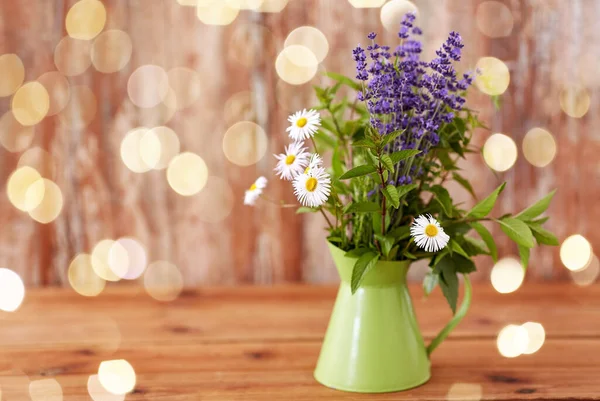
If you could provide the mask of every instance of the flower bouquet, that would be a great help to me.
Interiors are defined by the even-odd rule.
[[[354,49],[353,58],[356,63],[356,79],[328,72],[334,83],[331,87],[315,87],[320,104],[313,110],[304,110],[290,116],[289,135],[293,142],[277,158],[276,174],[282,179],[291,181],[299,204],[298,213],[322,213],[328,226],[328,245],[341,278],[340,288],[315,372],[315,379],[329,387],[356,392],[384,392],[408,389],[426,382],[430,376],[430,355],[465,315],[471,299],[471,288],[467,275],[477,270],[472,258],[477,255],[489,255],[496,261],[497,251],[494,238],[482,221],[498,224],[504,233],[517,244],[523,266],[527,266],[530,250],[536,244],[558,245],[555,236],[542,227],[548,218],[539,217],[549,206],[553,193],[515,215],[507,214],[496,218],[489,216],[503,189],[504,183],[469,210],[454,202],[444,184],[452,179],[475,197],[471,183],[459,173],[458,161],[476,150],[471,144],[473,129],[483,126],[473,111],[465,107],[465,95],[477,72],[458,75],[454,64],[460,60],[463,43],[460,35],[452,31],[431,62],[421,61],[421,30],[414,25],[415,15],[409,14],[403,18],[399,33],[399,43],[395,48],[378,44],[374,33],[368,34],[369,46]],[[412,263],[421,259],[429,260],[429,270],[424,279],[423,289],[427,295],[439,286],[453,313],[453,318],[426,347],[418,328],[406,283],[407,272]],[[245,204],[254,204],[266,186],[267,180],[261,176],[246,193]],[[462,304],[458,307],[459,275],[463,275],[465,288]],[[331,164],[326,168],[320,155],[331,155]],[[342,97],[342,89],[355,95]],[[312,151],[305,145],[310,140]]]

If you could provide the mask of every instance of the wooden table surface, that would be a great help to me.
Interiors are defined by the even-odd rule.
[[[15,313],[0,312],[0,389],[3,400],[28,400],[29,381],[53,378],[61,385],[65,401],[90,400],[87,388],[88,377],[97,373],[100,361],[126,358],[138,374],[136,388],[125,400],[417,400],[446,400],[452,387],[451,399],[511,400],[516,399],[600,399],[600,289],[596,286],[582,288],[569,284],[526,284],[513,294],[498,294],[488,285],[475,286],[473,305],[465,320],[432,356],[432,378],[426,385],[402,393],[371,395],[344,393],[325,388],[314,381],[312,374],[337,289],[331,287],[297,286],[188,289],[175,302],[163,303],[153,300],[139,288],[111,288],[95,298],[85,298],[67,289],[29,289],[23,304]],[[540,322],[546,330],[546,341],[538,353],[511,358],[502,357],[495,346],[499,329],[510,323],[522,324],[527,321]],[[449,318],[449,310],[438,290],[430,299],[422,299],[420,287],[411,288],[424,337],[431,338]]]

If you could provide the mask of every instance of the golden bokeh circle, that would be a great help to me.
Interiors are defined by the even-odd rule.
[[[509,358],[513,358],[523,354],[527,349],[529,340],[527,329],[519,325],[509,324],[500,331],[497,337],[497,347],[500,354],[505,357]]]
[[[285,82],[295,85],[300,85],[309,82],[316,74],[318,67],[318,60],[314,53],[307,47],[299,45],[291,45],[283,49],[279,54],[276,59],[275,65],[278,76]]]
[[[20,157],[18,162],[17,167],[21,167],[28,166],[36,170],[42,178],[54,179],[56,176],[56,165],[52,156],[45,150],[39,147],[32,147],[24,152]]]
[[[544,129],[536,127],[527,132],[523,140],[522,145],[523,155],[528,162],[537,167],[544,167],[551,163],[556,155],[557,149],[556,143],[552,134]]]
[[[59,215],[63,206],[63,197],[62,192],[56,183],[48,179],[43,178],[34,183],[27,189],[26,196],[26,204],[29,206],[34,205],[37,199],[43,194],[43,197],[40,203],[34,208],[29,208],[28,212],[30,217],[39,223],[46,224],[55,220]]]
[[[233,209],[235,200],[233,190],[226,180],[214,176],[210,176],[207,181],[206,185],[202,191],[198,194],[197,203],[200,207],[197,212],[198,218],[202,221],[210,223],[217,223],[228,217]]]
[[[83,296],[92,297],[99,295],[105,287],[106,281],[97,275],[93,270],[91,259],[91,255],[83,253],[76,256],[69,265],[67,277],[70,284],[74,291]]]
[[[491,169],[499,172],[503,172],[511,168],[516,162],[518,154],[517,147],[513,139],[506,135],[499,133],[495,133],[488,138],[485,143],[483,149],[483,156],[486,163]]]
[[[180,154],[171,160],[167,169],[167,180],[171,188],[177,193],[183,196],[191,196],[196,194],[202,190],[206,184],[208,176],[208,169],[203,159],[199,156],[190,152],[186,152]]]
[[[98,378],[98,374],[89,376],[87,384],[87,390],[89,394],[93,401],[125,401],[125,394],[113,394],[109,392],[103,387]]]
[[[38,180],[37,180],[27,187],[25,195],[24,209],[29,212],[41,205],[44,199],[46,190],[46,186],[43,178]]]
[[[484,1],[478,5],[475,18],[477,26],[482,33],[487,36],[493,38],[507,37],[511,34],[514,24],[514,18],[510,9],[504,4],[498,1]]]
[[[151,168],[144,161],[141,154],[141,141],[148,131],[148,128],[143,127],[139,127],[128,132],[121,142],[120,151],[121,159],[128,169],[136,173],[143,173],[149,171]]]
[[[114,252],[121,252],[121,254],[127,256],[126,250],[121,245],[110,239],[106,239],[98,242],[94,247],[91,254],[91,261],[93,272],[106,281],[119,281],[127,272],[128,260],[124,263],[114,263],[115,259],[114,257],[112,263],[109,257],[111,250]],[[114,250],[113,247],[120,247],[121,249]],[[119,258],[117,261],[122,262],[123,258]]]
[[[36,81],[32,81],[25,84],[16,91],[12,99],[11,105],[14,118],[20,123],[25,126],[29,126],[37,124],[48,114],[50,101],[48,92],[42,84]]]
[[[129,78],[127,88],[130,100],[137,106],[143,108],[151,108],[156,106],[163,102],[167,95],[169,90],[169,79],[167,74],[162,67],[155,65],[144,65],[139,67],[133,72]]]
[[[0,75],[2,78],[0,81],[0,97],[11,96],[22,84],[25,77],[25,71],[23,63],[19,57],[15,54],[4,54],[0,56]]]
[[[218,1],[209,6],[204,6],[198,5],[197,10],[197,17],[203,24],[222,26],[231,24],[237,17],[239,13],[239,8],[231,7],[221,0]]]
[[[139,120],[144,126],[155,126],[164,125],[172,119],[177,109],[177,102],[175,94],[173,90],[170,87],[164,100],[156,106],[149,108],[141,108],[138,110]]]
[[[241,10],[247,10],[258,11],[262,5],[265,0],[225,0],[225,4],[230,7],[235,8]]]
[[[159,126],[146,131],[140,141],[140,156],[144,164],[151,169],[160,170],[167,168],[172,159],[179,154],[180,148],[180,142],[178,136],[171,128],[164,126]]]
[[[123,279],[134,280],[140,277],[144,272],[147,267],[147,252],[144,246],[136,239],[129,237],[124,237],[116,240],[109,252],[109,264],[111,267],[115,266],[119,266],[117,269],[113,268],[113,272],[117,274]],[[125,271],[125,273],[121,275],[121,271]]]
[[[65,24],[68,35],[75,39],[90,40],[97,36],[102,30],[106,22],[106,10],[102,2],[98,0],[80,0],[69,9],[66,17]]]
[[[418,15],[418,9],[416,5],[410,1],[406,0],[392,0],[382,5],[380,12],[380,19],[386,31],[395,34],[399,32],[401,26],[401,22],[404,16],[408,13],[414,13]]]
[[[382,6],[386,3],[387,0],[348,0],[351,5],[356,8],[378,8]]]
[[[189,68],[183,67],[177,67],[169,70],[167,74],[168,75],[169,85],[176,97],[176,105],[178,109],[183,109],[192,105],[201,95],[201,87],[202,83],[199,74],[195,71]]]
[[[4,148],[10,152],[21,152],[30,146],[33,140],[35,130],[33,126],[25,126],[15,119],[13,112],[9,110],[0,118],[0,143]]]
[[[0,268],[0,310],[6,312],[13,312],[17,310],[22,303],[25,296],[25,289],[24,284],[20,276],[15,272],[6,268]]]
[[[521,285],[524,279],[524,269],[519,260],[511,257],[507,257],[499,260],[493,267],[491,273],[491,281],[492,285],[497,292],[504,294],[516,291]]]
[[[238,121],[254,121],[257,117],[255,103],[255,99],[252,92],[246,91],[242,91],[236,93],[229,97],[225,103],[223,111],[223,116],[224,120],[227,125],[232,125]]]
[[[576,271],[585,269],[591,262],[594,256],[591,243],[583,236],[579,234],[575,234],[570,236],[563,241],[560,248],[560,258],[564,266],[571,271]]]
[[[32,401],[63,401],[63,393],[61,385],[54,379],[42,379],[30,382],[29,387],[29,394]]]
[[[88,86],[82,85],[78,85],[71,88],[71,93],[68,104],[59,115],[60,123],[73,130],[80,130],[88,126],[94,119],[96,115],[98,102],[93,92]]]
[[[575,118],[581,118],[588,112],[591,101],[589,92],[586,88],[579,86],[569,86],[571,87],[566,87],[561,90],[559,99],[561,108],[568,116]]]
[[[56,47],[54,53],[54,62],[57,69],[59,71],[64,75],[69,77],[79,75],[85,72],[90,66],[92,62],[91,57],[91,52],[92,42],[85,40],[75,39],[65,35],[61,40]]]
[[[528,337],[527,347],[523,352],[523,354],[532,354],[536,352],[541,348],[545,341],[545,332],[544,328],[540,323],[534,322],[526,322],[521,326],[527,331]]]
[[[477,62],[476,67],[479,71],[475,78],[475,84],[480,91],[491,96],[497,96],[503,94],[507,89],[510,83],[510,73],[508,68],[504,62],[494,57],[482,57]]]
[[[600,261],[597,256],[593,256],[592,261],[588,265],[588,266],[582,269],[574,271],[570,271],[571,276],[575,284],[579,286],[588,286],[594,283],[597,279],[600,274]]]
[[[329,51],[329,44],[325,35],[318,28],[311,26],[301,26],[289,33],[284,43],[284,47],[288,47],[294,45],[299,45],[308,48],[315,56],[318,62],[323,62]]]
[[[91,59],[96,70],[107,74],[116,72],[121,70],[129,63],[132,54],[133,46],[130,36],[126,32],[119,30],[109,30],[102,33],[95,39],[91,52]]]
[[[136,380],[136,376],[135,371],[129,362],[121,358],[120,360],[101,361],[98,371],[98,379],[101,384],[109,393],[118,395],[122,394],[126,394],[130,392],[135,388]]]
[[[27,203],[27,192],[30,186],[43,178],[34,168],[27,166],[23,166],[14,171],[9,177],[7,184],[7,196],[12,205],[18,209],[26,212],[32,208],[38,206],[41,200],[40,198],[38,205],[31,204],[31,199]]]
[[[288,4],[289,0],[263,0],[260,6],[255,11],[266,13],[278,13],[282,11]]]
[[[267,150],[268,144],[267,136],[264,130],[258,124],[248,121],[243,121],[232,125],[226,132],[223,138],[223,150],[228,160],[233,163],[240,166],[248,166],[256,163],[263,158]]]
[[[70,96],[70,88],[68,80],[64,75],[57,71],[53,71],[42,74],[38,79],[38,82],[44,86],[48,93],[50,102],[49,105],[49,109],[47,115],[51,116],[55,115],[64,109],[68,103]]]
[[[153,298],[157,300],[167,302],[175,300],[179,295],[183,288],[183,277],[176,265],[166,261],[156,261],[149,265],[144,275],[144,286],[147,293]]]

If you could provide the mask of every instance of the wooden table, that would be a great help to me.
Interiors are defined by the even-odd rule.
[[[155,301],[138,288],[110,288],[96,298],[85,298],[67,289],[28,290],[22,307],[15,313],[0,312],[0,389],[3,393],[2,401],[28,399],[28,381],[54,378],[61,385],[65,401],[90,399],[87,388],[88,377],[96,373],[102,360],[125,359],[135,368],[138,384],[126,400],[409,400],[446,400],[452,386],[455,399],[492,399],[498,400],[527,399],[600,399],[600,289],[596,286],[580,288],[570,284],[526,284],[515,293],[500,295],[486,284],[474,287],[474,303],[469,314],[447,341],[433,354],[433,378],[424,386],[402,393],[374,395],[363,395],[339,392],[317,385],[312,374],[335,294],[334,287],[284,286],[269,288],[210,288],[184,291],[176,301],[169,303]],[[508,323],[522,324],[527,321],[538,321],[545,327],[547,336],[543,347],[535,354],[509,358],[501,357],[496,346],[496,335]],[[411,288],[424,337],[431,338],[449,317],[449,309],[438,291],[428,299],[422,299],[420,287]]]

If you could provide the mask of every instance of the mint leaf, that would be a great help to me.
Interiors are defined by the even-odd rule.
[[[296,214],[312,213],[317,212],[320,210],[317,208],[304,207],[300,207],[296,210]]]
[[[426,295],[429,295],[433,290],[438,283],[439,281],[439,275],[432,272],[429,272],[425,275],[423,283],[423,288]]]
[[[376,170],[375,166],[369,165],[361,165],[363,166],[358,166],[348,171],[342,175],[339,179],[342,180],[353,178],[370,174],[376,171]]]
[[[473,229],[477,232],[486,245],[494,262],[497,262],[498,258],[497,248],[494,239],[492,235],[487,228],[478,222],[469,223]]]
[[[489,256],[490,252],[487,246],[484,241],[469,236],[465,236],[464,239],[463,249],[466,251],[469,256],[473,256],[483,254],[488,254]]]
[[[472,187],[468,180],[463,177],[459,174],[455,172],[452,174],[454,181],[455,181],[459,184],[473,196],[473,198],[477,198]]]
[[[518,245],[519,252],[523,269],[526,270],[527,268],[530,256],[530,248],[525,247],[520,245]]]
[[[393,207],[397,209],[400,205],[399,200],[399,195],[395,186],[391,185],[387,185],[382,191],[382,192],[386,198],[391,204]]]
[[[554,246],[560,245],[555,235],[548,231],[544,229],[540,226],[535,224],[529,224],[529,228],[530,228],[534,237],[539,244],[542,244]]]
[[[542,213],[548,208],[551,201],[556,192],[556,189],[534,204],[524,210],[515,216],[517,219],[525,221],[533,219],[538,216]]]
[[[519,245],[529,248],[532,248],[534,245],[534,241],[532,233],[530,229],[527,224],[520,220],[513,218],[508,217],[501,220],[496,220],[500,225],[502,230],[506,233],[506,235],[514,241]]]
[[[395,152],[390,155],[391,161],[392,159],[393,164],[396,164],[401,161],[415,156],[420,153],[421,153],[421,151],[413,149],[405,149],[407,150],[403,150]]]
[[[355,213],[360,213],[379,212],[381,211],[380,204],[373,202],[354,202],[347,205],[343,212],[344,214]]]
[[[443,294],[451,308],[453,315],[456,311],[456,307],[458,296],[458,278],[455,270],[450,266],[446,265],[442,270],[440,276],[439,284]]]
[[[451,240],[450,243],[450,249],[458,254],[463,256],[468,259],[471,257],[466,253],[466,252],[460,245],[459,243],[454,240]]]
[[[380,255],[371,251],[364,254],[359,258],[355,264],[352,272],[351,285],[351,291],[353,295],[356,292],[367,273],[373,268],[379,259]]]
[[[360,84],[348,77],[334,72],[326,72],[325,75],[332,79],[336,81],[352,88],[357,91],[361,90],[361,88]]]
[[[355,248],[345,253],[344,256],[350,258],[358,258],[366,253],[370,251],[370,249],[368,248]]]
[[[385,154],[381,156],[380,159],[383,165],[386,169],[392,173],[394,172],[394,165],[390,157],[386,154]]]
[[[468,216],[476,218],[482,218],[488,215],[493,208],[497,199],[499,195],[503,190],[505,186],[505,182],[497,188],[486,198],[480,202],[472,208],[467,215]]]
[[[404,185],[396,187],[396,190],[397,188],[399,198],[401,198],[408,193],[413,190],[417,188],[419,186],[416,184],[411,184],[407,185]]]
[[[434,195],[434,199],[441,207],[444,214],[449,217],[452,217],[452,211],[453,209],[452,200],[447,190],[440,185],[436,185],[429,189]]]
[[[401,240],[409,237],[410,235],[410,226],[406,225],[405,226],[401,226],[394,229],[387,233],[387,236],[395,238],[397,240]]]

